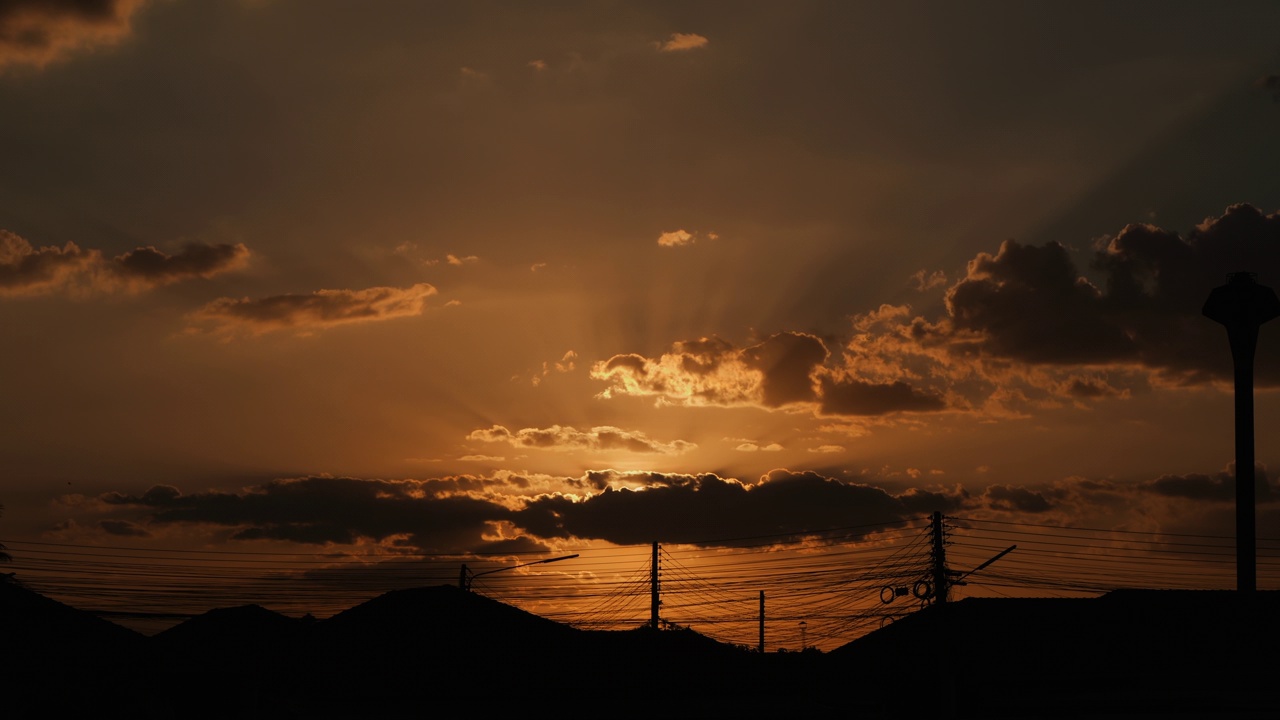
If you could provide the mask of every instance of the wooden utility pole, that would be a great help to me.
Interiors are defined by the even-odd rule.
[[[659,581],[659,544],[655,540],[652,544],[651,577],[651,627],[655,630],[659,629],[659,608],[660,604]]]
[[[932,550],[931,554],[932,566],[933,603],[945,603],[948,599],[950,579],[946,564],[945,549],[945,538],[943,516],[940,511],[935,511],[932,516]]]
[[[765,592],[760,590],[759,597],[759,639],[758,650],[762,655],[765,651]]]

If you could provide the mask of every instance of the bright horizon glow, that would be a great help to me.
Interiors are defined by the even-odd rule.
[[[287,615],[329,617],[391,590],[432,585],[455,585],[462,564],[471,570],[470,590],[584,630],[629,630],[649,623],[651,545],[568,544],[549,553],[551,561],[520,554],[449,558],[381,558],[382,566],[359,566],[326,553],[148,551],[137,546],[93,549],[20,543],[18,567],[37,590],[47,584],[74,604],[99,599],[93,609],[126,626],[150,635],[208,609],[252,602]],[[720,641],[755,649],[759,641],[759,595],[765,593],[766,651],[797,650],[803,620],[806,645],[827,652],[923,607],[916,583],[930,581],[930,525],[926,517],[881,528],[848,528],[827,536],[828,542],[775,543],[772,538],[739,538],[726,548],[660,544],[662,624],[691,628]],[[1092,597],[1113,588],[1230,589],[1235,585],[1232,540],[1078,528],[1062,528],[951,517],[948,564],[964,582],[950,589],[953,602],[968,597]],[[1268,588],[1280,583],[1280,538],[1261,538],[1259,582]],[[103,558],[74,570],[60,564],[67,555]],[[185,588],[204,588],[210,596],[193,598]],[[145,588],[135,586],[138,573],[152,577]],[[279,573],[303,573],[282,585]],[[907,595],[883,592],[901,586]]]

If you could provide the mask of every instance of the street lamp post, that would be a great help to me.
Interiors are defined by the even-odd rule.
[[[579,557],[579,554],[574,554],[503,567],[478,573],[472,573],[464,562],[461,567],[459,577],[459,588],[465,591],[470,591],[472,582],[475,578],[495,573],[534,565],[550,563]]]
[[[1260,325],[1280,315],[1280,300],[1271,288],[1257,284],[1251,272],[1236,272],[1228,275],[1227,284],[1213,289],[1202,309],[1203,315],[1226,326],[1233,361],[1234,381],[1235,434],[1237,591],[1251,593],[1256,590],[1256,538],[1253,379],[1254,358]]]

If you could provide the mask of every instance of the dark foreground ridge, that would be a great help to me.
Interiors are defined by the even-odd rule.
[[[1245,595],[1228,591],[1117,591],[1096,599],[966,599],[922,610],[829,653],[755,653],[715,641],[690,629],[583,632],[450,585],[390,592],[324,620],[290,618],[254,605],[210,611],[154,636],[144,636],[11,583],[0,584],[5,716],[19,718],[93,714],[137,718],[388,718],[481,717],[632,718],[673,717],[1014,718],[1280,718],[1280,653],[1280,592]]]

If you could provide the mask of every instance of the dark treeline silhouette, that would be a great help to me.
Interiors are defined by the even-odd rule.
[[[585,632],[449,585],[390,592],[326,619],[288,617],[255,605],[213,610],[153,636],[142,635],[9,582],[0,584],[6,718],[115,715],[132,718],[415,718],[514,715],[529,717],[845,717],[858,718],[967,717],[1277,717],[1280,709],[1274,682],[1280,671],[1280,592],[1119,591],[1094,599],[968,599],[930,606],[830,652],[759,653],[715,641],[688,628]]]

